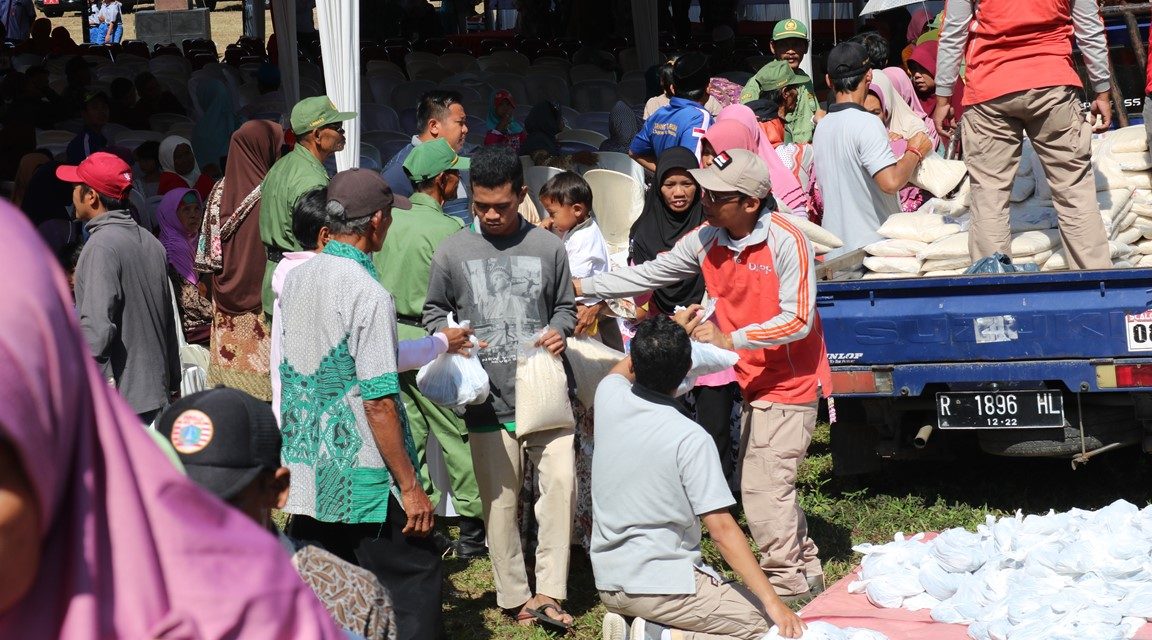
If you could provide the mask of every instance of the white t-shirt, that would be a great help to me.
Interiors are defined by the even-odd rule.
[[[844,103],[830,106],[828,114],[818,123],[813,137],[814,169],[824,202],[823,226],[844,241],[844,246],[829,253],[825,258],[833,258],[881,239],[877,231],[889,215],[901,211],[897,196],[884,193],[873,178],[881,170],[896,163],[897,159],[892,152],[887,132],[881,120],[858,105]]]
[[[699,516],[734,504],[714,442],[704,429],[686,416],[675,399],[631,384],[622,375],[610,374],[600,384],[596,393],[594,417],[596,438],[591,475],[593,526],[590,552],[597,590],[620,591],[632,595],[695,594],[695,574],[698,569],[715,576],[715,572],[705,565],[700,549],[701,531]]]
[[[102,11],[105,23],[110,24],[114,23],[119,24],[121,20],[121,2],[115,1],[103,6]]]
[[[609,258],[607,244],[598,225],[592,217],[584,222],[567,232],[563,237],[571,273],[573,278],[586,278],[609,270]],[[582,297],[577,299],[578,303],[591,305],[600,300]]]

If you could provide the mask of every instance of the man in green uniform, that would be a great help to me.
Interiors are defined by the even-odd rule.
[[[816,123],[823,114],[815,96],[813,82],[800,67],[804,57],[809,49],[809,40],[807,27],[801,22],[790,18],[777,22],[773,29],[771,48],[776,59],[787,62],[794,73],[806,81],[799,87],[796,108],[785,117],[785,143],[811,143]],[[741,103],[745,104],[758,99],[765,86],[770,83],[772,72],[770,64],[764,66],[745,86],[741,96]]]
[[[441,241],[464,228],[462,220],[443,211],[443,202],[457,198],[461,170],[470,168],[469,159],[460,157],[445,138],[437,138],[414,147],[402,165],[414,188],[410,210],[394,211],[392,227],[382,249],[373,256],[381,284],[392,294],[396,306],[399,340],[420,339],[428,335],[420,320],[427,293],[432,258]],[[476,557],[486,554],[484,525],[481,516],[481,506],[465,424],[452,410],[435,404],[421,394],[416,387],[416,370],[400,373],[400,393],[404,403],[416,449],[420,476],[433,504],[439,503],[441,492],[430,482],[426,453],[429,434],[433,435],[442,447],[451,482],[453,505],[460,516],[460,539],[455,545],[457,554],[464,557]]]
[[[331,156],[344,148],[346,142],[341,122],[357,117],[355,112],[340,112],[327,96],[319,96],[303,99],[293,107],[290,118],[291,128],[296,137],[296,144],[293,150],[276,162],[265,177],[261,189],[260,218],[260,235],[268,254],[262,289],[263,312],[271,317],[273,296],[270,284],[272,275],[283,253],[302,250],[292,231],[292,211],[297,199],[304,193],[328,185],[329,177],[323,163]]]

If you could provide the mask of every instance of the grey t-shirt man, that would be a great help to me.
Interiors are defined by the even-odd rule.
[[[596,448],[593,455],[592,472],[593,525],[590,554],[598,591],[621,591],[630,595],[675,595],[696,593],[695,573],[699,570],[720,579],[704,562],[700,549],[701,531],[699,516],[734,505],[714,443],[706,431],[682,413],[680,406],[670,397],[633,384],[617,373],[603,379],[596,392],[595,411]]]
[[[833,258],[881,239],[877,231],[889,215],[901,211],[897,197],[883,192],[873,177],[886,167],[896,164],[897,160],[891,149],[887,131],[879,118],[853,102],[830,105],[827,115],[816,126],[813,143],[816,178],[824,200],[823,226],[844,241],[844,246],[829,253],[826,257]]]

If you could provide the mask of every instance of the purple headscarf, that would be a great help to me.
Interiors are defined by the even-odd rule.
[[[193,284],[199,280],[195,267],[195,255],[199,232],[195,231],[189,232],[178,217],[177,212],[185,195],[191,193],[196,197],[198,205],[202,205],[199,195],[195,190],[187,188],[177,188],[165,194],[157,207],[157,215],[160,227],[159,238],[166,251],[169,262],[184,279]]]
[[[39,565],[30,587],[16,603],[0,614],[0,637],[95,639],[116,637],[176,640],[200,638],[341,638],[341,633],[310,589],[301,581],[275,537],[183,476],[150,437],[131,408],[101,376],[80,331],[64,276],[23,214],[6,202],[0,202],[0,225],[12,242],[0,256],[0,294],[7,303],[0,308],[0,360],[5,363],[0,382],[0,438],[13,448],[30,483],[39,511]]]

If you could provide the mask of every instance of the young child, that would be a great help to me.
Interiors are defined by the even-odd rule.
[[[585,180],[575,173],[566,171],[551,177],[540,190],[539,199],[550,216],[541,222],[542,227],[553,232],[563,240],[573,278],[589,277],[609,270],[608,247],[593,214],[593,196],[591,188]],[[598,318],[608,306],[599,299],[578,296],[578,320],[574,335],[594,335],[598,333]],[[609,345],[617,348],[623,345]]]

